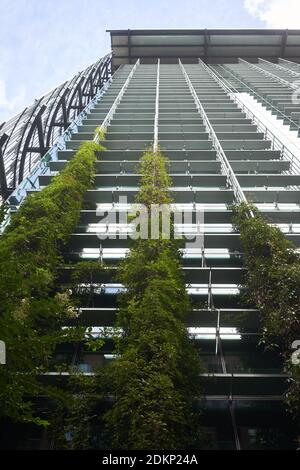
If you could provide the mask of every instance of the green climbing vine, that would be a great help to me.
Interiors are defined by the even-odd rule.
[[[200,360],[188,336],[184,321],[190,306],[181,269],[181,263],[177,240],[166,239],[161,231],[158,240],[138,239],[119,269],[118,278],[127,290],[120,297],[120,309],[116,326],[123,331],[116,344],[116,358],[106,369],[106,381],[109,393],[114,397],[114,403],[104,416],[110,446],[119,449],[178,449],[197,445],[199,441],[199,413],[195,412],[194,405],[201,394],[199,384]],[[168,160],[159,152],[148,151],[141,157],[140,168],[141,178],[140,189],[135,201],[146,206],[149,212],[151,204],[168,204],[172,201],[169,191],[171,180],[167,172]]]
[[[247,272],[245,279],[245,285],[247,289],[247,298],[250,303],[256,305],[260,312],[263,331],[263,339],[267,347],[277,347],[284,356],[286,371],[291,378],[290,385],[287,395],[287,402],[294,414],[300,416],[300,388],[299,384],[300,372],[300,366],[292,362],[292,345],[295,340],[300,340],[300,256],[291,242],[287,240],[280,229],[269,224],[260,214],[255,206],[243,204],[233,207],[233,221],[240,232],[244,255],[244,262]],[[254,217],[248,216],[251,209]]]
[[[84,376],[75,370],[71,375],[67,387],[71,397],[67,402],[61,401],[52,414],[51,431],[55,448],[90,449],[100,444],[94,443],[97,439],[109,448],[128,449],[171,449],[186,448],[199,445],[202,432],[199,420],[199,413],[196,409],[201,393],[199,378],[201,367],[199,358],[188,336],[184,321],[190,305],[182,274],[178,240],[166,239],[161,229],[158,240],[137,240],[132,247],[130,253],[116,271],[115,280],[122,283],[126,289],[126,293],[120,295],[118,318],[114,329],[108,332],[110,340],[114,337],[116,358],[103,368],[94,368],[94,375]],[[171,180],[167,172],[168,160],[162,154],[149,151],[143,155],[140,163],[141,181],[136,202],[145,205],[150,212],[151,204],[170,204],[172,200],[169,191]],[[99,283],[111,279],[112,270],[99,261],[84,261],[73,265],[69,285],[80,303],[90,307],[94,306],[95,294],[99,293]],[[99,353],[104,345],[106,332],[103,331],[100,338],[91,342],[90,349]],[[112,397],[112,406],[108,406],[108,397]]]
[[[16,421],[47,425],[47,421],[38,417],[32,398],[42,395],[59,398],[62,392],[54,387],[44,387],[39,379],[41,373],[47,371],[54,351],[58,344],[82,338],[82,330],[74,328],[61,329],[67,319],[73,317],[76,313],[68,293],[59,289],[56,284],[57,268],[62,262],[61,251],[67,241],[78,221],[85,191],[92,185],[96,153],[106,149],[92,142],[85,142],[80,147],[74,157],[58,175],[54,177],[49,185],[40,191],[28,196],[12,219],[0,240],[0,339],[5,342],[7,351],[7,364],[0,368],[0,414]]]
[[[281,230],[274,226],[268,224],[255,207],[242,204],[233,208],[234,214],[234,222],[240,232],[244,255],[244,261],[247,268],[246,284],[248,288],[248,297],[250,302],[256,304],[261,313],[265,334],[271,342],[273,337],[281,338],[284,343],[284,347],[290,347],[291,342],[300,332],[300,258],[292,243],[287,240]],[[247,217],[250,207],[255,217]]]
[[[48,430],[48,437],[55,449],[86,450],[98,447],[103,434],[102,410],[105,399],[105,387],[103,378],[103,369],[101,365],[93,366],[93,374],[85,375],[79,370],[77,365],[63,364],[63,372],[69,371],[69,377],[64,389],[68,396],[68,400],[53,401],[48,408],[48,412],[50,424]],[[111,275],[111,269],[100,260],[90,261],[86,260],[74,263],[66,266],[68,274],[64,280],[64,286],[72,291],[72,298],[76,305],[91,308],[95,306],[94,302],[102,282],[109,280]],[[84,351],[99,353],[105,344],[106,340],[112,333],[110,328],[102,328],[100,335],[93,336],[91,327],[85,327],[85,335],[77,345],[77,360]],[[78,320],[81,325],[81,318],[73,320],[75,325]]]
[[[99,411],[103,405],[103,385],[99,378],[96,369],[93,375],[85,375],[76,369],[70,372],[66,387],[68,400],[60,400],[52,404],[52,408],[49,417],[48,438],[52,443],[54,449],[83,450],[87,450],[99,447],[99,442],[95,442],[95,438],[102,435],[101,430],[103,428],[102,415]]]
[[[104,142],[106,138],[107,129],[100,126],[96,128],[94,135],[100,142]]]

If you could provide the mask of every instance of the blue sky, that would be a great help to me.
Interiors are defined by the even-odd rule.
[[[106,29],[176,28],[230,28],[297,27],[295,23],[300,23],[300,0],[122,0],[0,0],[0,122],[7,119],[38,97],[72,76],[81,69],[93,62],[110,50],[110,39]]]

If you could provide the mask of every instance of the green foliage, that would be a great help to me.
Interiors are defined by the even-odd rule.
[[[0,339],[6,342],[8,364],[0,368],[0,409],[2,414],[16,421],[31,422],[38,424],[45,424],[35,415],[33,403],[29,398],[40,395],[53,396],[60,392],[49,387],[43,387],[38,378],[40,373],[48,370],[52,355],[57,345],[69,341],[77,341],[82,338],[83,329],[77,328],[61,329],[67,318],[73,318],[76,313],[68,294],[57,290],[56,282],[57,267],[61,262],[60,252],[78,222],[85,191],[89,188],[93,181],[95,153],[104,149],[101,146],[87,142],[82,144],[75,156],[61,173],[53,178],[52,182],[44,189],[27,197],[17,213],[12,216],[12,220],[0,240],[0,296],[1,300],[0,311]]]
[[[122,334],[116,344],[117,358],[106,368],[106,377],[109,390],[115,400],[113,405],[104,418],[110,438],[110,446],[119,449],[177,449],[199,444],[199,415],[194,412],[195,401],[200,397],[199,379],[200,365],[199,358],[191,343],[183,322],[190,307],[181,270],[177,243],[173,240],[138,240],[127,257],[121,265],[119,273],[120,280],[126,288],[126,292],[120,298],[120,311],[118,317],[117,326],[122,329]],[[171,203],[169,192],[170,180],[166,170],[167,159],[160,154],[147,151],[141,159],[141,167],[142,177],[137,202],[144,203],[149,209],[151,204]]]
[[[276,227],[269,225],[258,212],[256,208],[242,204],[233,208],[234,214],[234,222],[240,231],[243,248],[245,265],[247,269],[247,275],[245,282],[249,292],[248,298],[251,303],[255,304],[260,311],[266,338],[273,342],[272,337],[280,337],[284,342],[286,347],[290,347],[292,341],[300,332],[300,258],[291,242],[285,239],[284,234]],[[249,207],[253,210],[254,217],[248,217]]]
[[[263,329],[263,337],[267,347],[278,347],[285,358],[285,368],[290,378],[290,385],[286,397],[287,404],[294,415],[299,419],[300,413],[300,366],[292,363],[291,358],[293,341],[300,338],[300,257],[292,243],[285,239],[284,235],[277,227],[271,226],[264,220],[255,207],[244,204],[233,207],[235,225],[240,231],[244,254],[244,261],[247,272],[245,283],[248,290],[248,299],[251,303],[256,305],[260,312]],[[248,217],[250,208],[255,217]]]
[[[105,141],[106,139],[106,134],[107,130],[102,128],[100,127],[102,126],[100,126],[96,128],[95,133],[95,137],[97,137],[100,142]]]
[[[68,401],[61,400],[52,403],[52,411],[50,417],[48,436],[52,441],[55,449],[82,450],[86,450],[91,449],[97,445],[94,441],[95,427],[103,425],[99,412],[99,408],[103,401],[103,387],[98,375],[86,376],[79,372],[72,371],[67,384],[68,394]]]
[[[71,286],[75,293],[80,299],[81,303],[85,302],[86,307],[94,307],[94,295],[97,288],[97,283],[99,276],[103,275],[106,270],[104,266],[97,261],[83,261],[76,264],[72,273],[71,278]]]
[[[168,190],[172,184],[170,177],[167,170],[169,164],[168,159],[159,152],[154,154],[150,149],[143,154],[139,166],[139,171],[142,175],[140,185],[140,189],[136,199],[137,203],[145,204],[148,208],[152,204],[169,204],[173,201]]]
[[[8,211],[8,207],[6,203],[2,203],[4,204],[0,204],[0,225],[1,225]]]
[[[300,428],[299,424],[300,412],[300,364],[297,365],[292,363],[291,360],[286,360],[286,372],[289,376],[289,386],[288,390],[286,394],[286,402],[290,411],[297,422],[299,427],[299,435],[298,439],[300,444]]]

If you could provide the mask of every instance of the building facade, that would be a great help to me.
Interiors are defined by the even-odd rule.
[[[270,223],[279,225],[293,243],[300,247],[300,163],[294,150],[285,146],[276,132],[259,119],[251,107],[245,104],[244,95],[252,96],[265,112],[269,111],[291,130],[296,147],[300,121],[300,104],[294,98],[300,72],[300,32],[251,32],[216,33],[204,30],[201,34],[173,32],[111,32],[113,53],[112,75],[65,141],[65,148],[49,149],[47,163],[35,173],[35,188],[30,188],[25,180],[7,200],[15,209],[26,194],[46,186],[55,174],[65,167],[83,140],[93,140],[95,129],[104,122],[108,122],[105,145],[107,150],[96,166],[95,187],[86,193],[86,208],[81,211],[80,223],[73,234],[64,256],[69,260],[102,258],[107,264],[123,258],[130,245],[128,238],[120,236],[120,230],[127,231],[125,226],[101,223],[101,213],[130,207],[138,190],[139,178],[136,167],[142,152],[157,140],[162,151],[170,160],[170,173],[173,182],[172,193],[175,206],[192,214],[189,223],[178,224],[177,231],[196,236],[195,247],[192,242],[183,254],[183,266],[188,290],[194,306],[189,315],[187,325],[206,369],[202,376],[205,392],[203,423],[208,432],[207,449],[279,449],[296,448],[294,423],[286,409],[283,398],[287,385],[287,377],[282,370],[282,358],[275,352],[265,351],[261,343],[261,329],[259,311],[244,304],[241,287],[244,273],[242,248],[239,235],[233,227],[231,205],[236,202],[254,202]],[[81,309],[86,325],[96,328],[114,325],[117,307],[116,295],[120,287],[111,279],[102,282],[93,307]],[[84,350],[61,349],[58,354],[88,373],[95,364],[103,364],[111,359],[112,346],[108,341],[101,354],[93,354]],[[25,445],[41,447],[43,442],[29,437]],[[196,215],[200,213],[202,218],[199,225]]]

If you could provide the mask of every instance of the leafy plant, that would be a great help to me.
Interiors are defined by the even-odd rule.
[[[190,307],[181,268],[177,241],[165,239],[161,230],[159,240],[137,240],[120,268],[119,277],[126,289],[126,293],[120,296],[120,308],[117,325],[123,331],[116,344],[117,357],[106,369],[106,378],[109,389],[114,398],[114,403],[104,416],[111,447],[119,449],[175,449],[187,447],[199,442],[199,415],[194,412],[195,401],[200,397],[199,374],[201,369],[198,355],[193,347],[183,322]],[[154,153],[149,150],[142,157],[140,167],[142,175],[140,189],[136,199],[138,203],[144,203],[150,211],[151,204],[168,204],[172,201],[169,193],[170,179],[167,172],[167,159],[159,153]]]
[[[77,371],[71,370],[67,385],[68,395],[68,400],[52,401],[51,413],[50,413],[48,437],[52,442],[54,449],[87,450],[98,446],[94,441],[95,433],[95,427],[103,425],[101,415],[99,411],[103,401],[103,386],[97,374],[87,376]]]
[[[300,332],[300,258],[292,243],[285,239],[284,234],[277,227],[269,225],[263,218],[255,207],[244,204],[233,207],[235,224],[240,231],[244,254],[244,263],[247,269],[247,275],[245,279],[245,284],[248,290],[248,302],[255,304],[260,311],[266,339],[270,342],[274,341],[276,337],[285,343],[282,347],[289,348],[293,340]],[[254,217],[248,217],[249,209],[253,211]]]
[[[285,239],[284,235],[279,228],[269,225],[253,205],[242,204],[233,207],[234,218],[233,219],[236,226],[240,231],[244,254],[244,264],[248,271],[244,281],[248,291],[247,296],[250,303],[256,305],[260,312],[262,326],[263,340],[266,346],[279,348],[285,359],[285,369],[290,377],[290,384],[286,396],[286,401],[293,414],[298,419],[300,415],[300,388],[299,384],[300,372],[299,365],[293,364],[291,360],[292,352],[291,348],[293,341],[300,338],[300,256],[291,242]],[[248,217],[250,209],[255,217]]]
[[[105,149],[94,143],[85,142],[60,174],[54,177],[50,184],[40,192],[29,195],[11,221],[0,240],[0,296],[1,300],[0,311],[0,338],[6,343],[7,353],[7,364],[0,369],[0,413],[15,421],[30,422],[46,425],[45,421],[36,416],[33,398],[41,395],[53,397],[61,392],[57,388],[43,386],[39,379],[40,374],[48,370],[50,361],[57,345],[66,342],[82,340],[83,329],[79,328],[61,329],[67,319],[73,317],[75,313],[72,302],[67,292],[60,292],[56,284],[57,268],[62,261],[60,253],[78,221],[85,191],[90,187],[93,181],[94,167],[97,152]]]
[[[86,301],[86,307],[94,307],[94,298],[95,294],[101,287],[103,282],[108,279],[111,273],[111,269],[103,265],[105,264],[96,261],[83,261],[76,264],[72,273],[71,278],[71,286],[75,293],[81,301]]]
[[[107,130],[105,129],[107,128],[103,128],[100,126],[96,128],[94,136],[97,137],[100,142],[105,141],[106,137]]]

